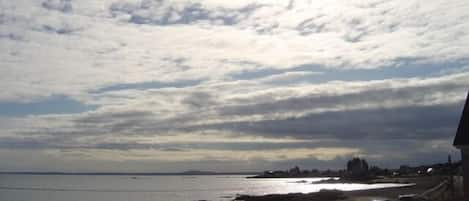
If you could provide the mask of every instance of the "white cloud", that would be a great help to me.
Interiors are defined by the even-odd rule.
[[[289,68],[303,64],[316,64],[329,68],[377,68],[397,64],[403,59],[414,58],[425,61],[448,61],[466,58],[468,49],[463,45],[468,43],[466,3],[459,1],[434,1],[423,4],[415,1],[370,2],[340,1],[333,3],[306,3],[296,2],[290,10],[287,3],[243,1],[234,6],[229,3],[174,1],[146,1],[113,1],[99,2],[77,1],[11,2],[4,5],[1,25],[2,47],[2,84],[9,87],[0,96],[2,100],[27,100],[34,97],[56,94],[66,94],[72,96],[86,95],[87,91],[104,85],[150,81],[169,81],[188,78],[201,79],[224,79],[230,72],[239,72],[253,67],[239,63],[231,64],[225,61],[237,61],[248,62],[271,68]],[[169,26],[155,26],[151,23],[140,25],[114,20],[108,13],[114,7],[149,21],[158,19],[172,12],[180,12],[173,17],[185,14],[190,23],[182,20],[180,25]],[[234,24],[217,25],[216,20],[228,17],[236,19]],[[186,58],[183,64],[174,63],[166,58]],[[207,12],[202,16],[186,13],[199,12]],[[215,22],[208,24],[203,21]]]
[[[268,122],[291,126],[288,120],[293,118],[300,125],[316,115],[338,113],[363,115],[364,120],[376,114],[362,111],[393,110],[432,108],[451,117],[448,113],[459,106],[467,89],[469,77],[467,73],[469,34],[468,3],[456,0],[423,2],[411,0],[375,1],[250,1],[223,1],[203,0],[191,1],[115,0],[105,1],[83,0],[52,0],[36,1],[21,0],[1,2],[0,11],[0,103],[28,103],[45,101],[49,96],[64,95],[85,104],[96,105],[97,109],[77,114],[53,115],[32,115],[24,117],[0,117],[0,136],[16,143],[44,143],[40,139],[55,140],[62,148],[75,145],[85,147],[95,140],[103,143],[115,137],[122,144],[136,144],[133,140],[125,139],[131,136],[142,139],[156,137],[168,145],[183,138],[190,144],[197,144],[196,137],[202,142],[230,140],[226,135],[235,135],[239,144],[254,140],[252,136],[263,136],[259,141],[271,142],[275,138],[263,132],[269,131],[276,135],[304,138],[304,133],[286,133],[260,129],[259,125],[276,127]],[[440,135],[421,136],[407,132],[401,136],[439,140],[446,135],[451,124],[443,124],[434,130],[446,132]],[[345,75],[355,69],[375,69],[370,73],[350,79]],[[250,157],[276,158],[263,152],[243,153]],[[218,159],[230,153],[221,151],[206,157]],[[329,133],[325,138],[336,138],[341,133]],[[210,132],[206,139],[202,139],[203,132]],[[399,69],[414,74],[405,76]],[[406,113],[412,121],[416,114]],[[55,148],[45,142],[43,148]],[[302,152],[294,159],[306,157]],[[342,73],[342,77],[333,77]],[[282,138],[282,143],[289,141]]]

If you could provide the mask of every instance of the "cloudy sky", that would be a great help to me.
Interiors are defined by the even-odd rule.
[[[448,153],[458,160],[458,151],[451,146],[469,85],[469,2],[462,0],[372,0],[290,1],[272,0],[36,0],[0,0],[0,144],[0,171],[154,171],[169,172],[191,170],[235,171],[281,169],[296,165],[307,168],[342,168],[346,160],[353,156],[365,157],[371,164],[395,168],[401,164],[419,164],[445,161]]]

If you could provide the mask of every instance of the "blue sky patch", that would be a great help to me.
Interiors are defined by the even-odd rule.
[[[95,106],[86,105],[70,98],[66,96],[60,95],[55,95],[43,100],[36,102],[27,103],[7,102],[0,102],[0,116],[9,116],[14,117],[31,115],[54,114],[62,114],[79,113],[95,109]]]
[[[463,59],[452,61],[435,62],[435,63],[419,61],[418,59],[410,58],[403,58],[396,61],[394,65],[379,68],[367,69],[336,69],[326,68],[317,64],[306,64],[287,69],[280,69],[266,68],[253,71],[244,71],[231,74],[231,78],[242,80],[251,80],[269,77],[269,76],[278,75],[289,72],[318,72],[322,74],[314,74],[306,75],[296,80],[288,80],[288,83],[284,81],[271,81],[272,84],[290,84],[294,82],[321,83],[332,81],[364,81],[401,78],[424,77],[428,77],[439,76],[447,71],[461,70],[461,67],[469,64],[469,60]]]

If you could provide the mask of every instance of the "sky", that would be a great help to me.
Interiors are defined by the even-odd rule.
[[[230,0],[0,0],[0,139],[0,171],[81,171],[173,172],[189,170],[230,171],[250,171],[288,168],[297,165],[303,168],[331,169],[344,168],[346,161],[354,156],[363,157],[372,165],[384,167],[397,167],[402,164],[417,165],[446,161],[449,153],[457,160],[461,157],[452,144],[469,85],[469,2],[464,0],[332,0],[328,1],[306,0]]]

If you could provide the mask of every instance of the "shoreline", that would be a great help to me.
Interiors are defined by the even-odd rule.
[[[399,195],[420,194],[442,182],[446,178],[443,176],[428,176],[426,177],[416,177],[394,178],[386,178],[381,180],[379,179],[373,183],[365,183],[368,184],[395,183],[391,181],[396,181],[400,184],[416,184],[405,186],[384,188],[361,190],[348,191],[332,190],[321,190],[320,192],[306,193],[275,194],[258,196],[242,195],[236,197],[233,201],[334,201],[338,200],[355,201],[389,200],[397,200]]]
[[[332,178],[324,180],[313,182],[313,184],[384,184],[388,183],[399,184],[411,184],[412,182],[404,177],[390,177],[386,178],[377,178],[361,179],[357,179],[337,178],[339,179]]]

